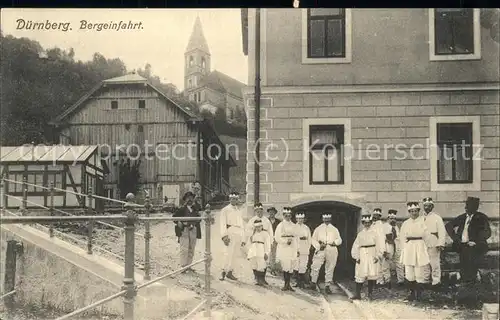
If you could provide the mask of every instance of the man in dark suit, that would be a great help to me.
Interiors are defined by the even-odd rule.
[[[488,218],[485,214],[478,211],[480,199],[475,197],[470,197],[466,200],[465,209],[466,213],[460,215],[453,220],[446,224],[446,232],[452,237],[454,250],[459,253],[460,259],[460,274],[461,278],[466,284],[470,284],[474,283],[477,277],[478,267],[482,257],[488,250],[487,240],[491,235],[491,230]]]
[[[175,235],[179,238],[180,248],[180,260],[181,268],[191,264],[193,260],[197,239],[201,239],[201,230],[200,221],[187,221],[183,222],[179,221],[174,221],[175,225]],[[200,212],[201,208],[194,202],[195,194],[188,190],[183,197],[184,205],[177,210],[173,217],[200,217]],[[189,268],[185,271],[193,271],[193,268]]]

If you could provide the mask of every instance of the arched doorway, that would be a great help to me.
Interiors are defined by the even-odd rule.
[[[311,235],[322,222],[322,213],[327,212],[332,213],[332,223],[339,231],[342,238],[342,244],[339,248],[339,255],[334,277],[335,279],[346,278],[353,278],[354,274],[354,262],[351,256],[351,251],[352,245],[357,235],[361,212],[361,208],[357,206],[343,202],[337,201],[315,201],[297,205],[292,209],[294,213],[301,211],[306,212],[306,224],[311,228]],[[319,281],[324,281],[324,267],[323,265],[320,275]],[[312,261],[312,257],[315,249],[311,247],[309,266]]]

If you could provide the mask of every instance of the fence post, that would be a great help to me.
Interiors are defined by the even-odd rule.
[[[87,226],[88,235],[87,250],[87,254],[92,254],[93,252],[93,247],[92,249],[93,243],[93,232],[94,222],[93,220],[89,220]],[[88,198],[87,215],[92,216],[94,212],[93,211],[93,202],[92,191],[92,187],[88,187]]]
[[[50,209],[49,207],[50,212],[50,216],[54,216],[54,183],[52,182],[50,182],[49,191],[50,189]],[[54,224],[52,223],[50,223],[49,230],[49,235],[51,238],[54,237],[54,227],[53,229]]]
[[[1,186],[3,194],[2,195],[2,214],[5,214],[7,209],[7,201],[8,183],[9,182],[5,181],[6,177],[6,175],[2,175],[1,178],[2,178],[1,181],[2,185]]]
[[[145,256],[144,267],[145,275],[144,279],[146,280],[150,280],[150,241],[151,237],[150,228],[150,221],[148,220],[146,221],[145,222],[145,232],[144,236],[145,244]],[[150,217],[151,206],[151,200],[148,192],[146,195],[145,203],[146,217]]]
[[[21,215],[24,216],[26,215],[27,211],[27,177],[25,176],[23,177],[22,190],[23,190],[22,203]]]
[[[206,300],[205,311],[205,317],[209,319],[211,318],[211,306],[212,302],[211,293],[211,258],[212,260],[211,253],[211,233],[212,217],[209,204],[207,204],[205,208],[205,269],[205,296]]]
[[[123,290],[127,290],[124,296],[124,320],[134,320],[134,305],[136,293],[135,278],[135,273],[134,269],[135,263],[135,224],[137,220],[137,215],[132,201],[131,201],[123,206],[126,210],[125,231],[125,267],[123,285]]]

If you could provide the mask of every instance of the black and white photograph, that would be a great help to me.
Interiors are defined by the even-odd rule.
[[[455,320],[499,319],[500,251],[500,8],[302,8],[297,0],[291,8],[179,9],[1,9],[0,16],[0,320],[168,320],[342,320],[440,319]]]

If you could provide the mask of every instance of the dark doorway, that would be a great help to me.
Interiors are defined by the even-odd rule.
[[[361,209],[356,206],[341,202],[327,201],[318,201],[299,205],[293,208],[293,212],[303,211],[306,215],[306,223],[311,230],[312,235],[314,231],[322,222],[322,213],[329,212],[332,214],[332,223],[339,231],[342,238],[342,244],[339,248],[339,254],[334,276],[334,279],[350,278],[354,278],[354,262],[351,256],[351,251],[352,245],[357,235],[359,216]],[[321,269],[318,281],[324,281],[324,264]],[[309,268],[311,266],[314,249],[311,245],[311,250],[309,258]]]

